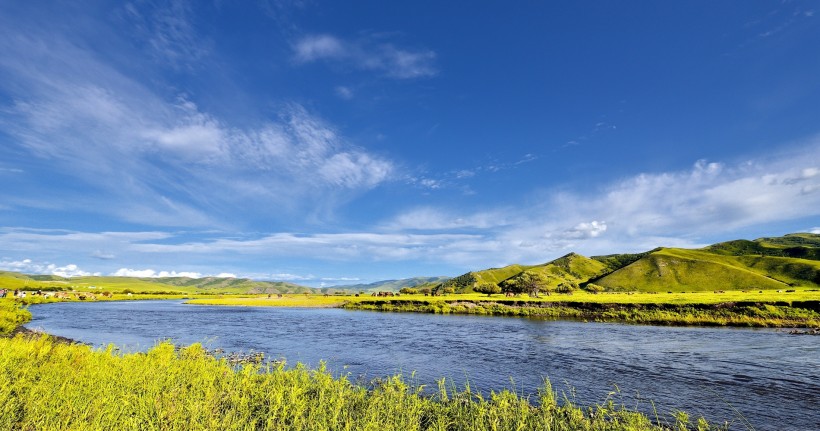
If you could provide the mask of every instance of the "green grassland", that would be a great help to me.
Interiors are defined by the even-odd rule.
[[[211,356],[198,344],[179,349],[165,342],[144,353],[122,354],[113,349],[95,350],[87,346],[55,343],[50,337],[24,338],[0,339],[0,429],[7,430],[278,430],[410,430],[561,430],[615,431],[719,429],[701,420],[692,422],[684,412],[653,419],[625,408],[611,399],[597,406],[580,407],[558,396],[547,382],[532,400],[509,391],[481,394],[469,389],[453,390],[442,380],[437,389],[423,394],[423,387],[413,386],[400,376],[377,380],[366,386],[352,383],[346,376],[335,377],[323,368],[312,370],[299,366],[245,364],[238,368]]]
[[[593,282],[611,290],[651,292],[680,291],[739,290],[781,290],[799,286],[818,287],[820,268],[820,261],[791,258],[747,255],[739,256],[717,254],[703,250],[663,249],[652,253]]]
[[[22,308],[18,302],[11,299],[2,298],[0,301],[0,335],[9,334],[17,327],[31,320],[31,313],[26,309]]]

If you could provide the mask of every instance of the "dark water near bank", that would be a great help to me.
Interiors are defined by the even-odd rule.
[[[820,430],[820,337],[797,336],[774,330],[682,328],[537,320],[499,317],[367,312],[329,309],[194,306],[175,301],[128,302],[62,303],[32,306],[33,321],[26,326],[99,346],[114,343],[128,350],[146,350],[160,340],[170,339],[179,344],[199,343],[229,351],[263,351],[268,358],[284,358],[290,363],[302,362],[314,367],[323,359],[334,374],[344,374],[363,382],[397,373],[414,374],[413,381],[435,387],[435,380],[445,376],[462,388],[467,380],[472,388],[486,392],[505,388],[529,395],[548,377],[555,388],[583,406],[603,402],[612,391],[616,402],[653,414],[651,399],[661,416],[679,409],[714,422],[730,421],[733,429],[749,429],[734,408],[757,430]]]

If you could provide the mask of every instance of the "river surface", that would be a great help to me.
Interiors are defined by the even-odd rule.
[[[685,410],[693,419],[702,416],[714,423],[730,422],[732,430],[820,430],[820,337],[798,336],[775,330],[666,327],[539,320],[507,317],[368,312],[328,309],[183,305],[182,301],[127,301],[123,302],[59,303],[32,306],[33,320],[26,326],[102,347],[112,342],[125,351],[142,351],[167,338],[178,344],[204,343],[208,348],[237,352],[264,352],[269,359],[281,358],[292,364],[299,362],[314,367],[325,360],[330,371],[360,382],[401,373],[413,382],[434,387],[442,376],[462,389],[466,383],[479,391],[510,389],[525,395],[534,393],[547,377],[555,390],[581,405],[601,403],[609,397],[628,408],[642,410],[654,418],[652,402],[662,418],[675,410]]]

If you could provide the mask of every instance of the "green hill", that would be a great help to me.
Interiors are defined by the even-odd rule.
[[[594,283],[609,290],[624,291],[672,292],[689,291],[780,289],[789,287],[788,283],[768,277],[765,271],[759,271],[748,267],[733,256],[725,256],[698,250],[664,249],[652,253],[625,267],[594,281]]]
[[[596,260],[604,264],[608,272],[612,272],[624,267],[644,257],[653,252],[661,250],[661,248],[656,248],[656,249],[642,253],[630,254],[616,254],[600,256],[592,256],[590,259]]]
[[[820,234],[804,233],[794,233],[792,234],[788,234],[781,237],[760,238],[755,241],[768,246],[795,247],[807,247],[820,248]]]
[[[575,253],[571,253],[546,263],[538,265],[511,265],[500,268],[491,268],[486,270],[470,272],[454,278],[441,284],[441,287],[453,287],[457,293],[465,293],[472,292],[474,287],[479,284],[486,283],[501,285],[506,281],[513,280],[526,274],[538,274],[544,278],[549,288],[554,288],[563,283],[569,283],[576,286],[589,280],[609,272],[607,265],[599,261],[594,260]]]
[[[473,292],[473,287],[482,283],[490,283],[497,284],[532,267],[515,264],[499,268],[494,268],[478,271],[469,272],[453,278],[442,283],[439,287],[444,288],[450,287],[454,288],[457,293],[466,293]]]
[[[599,261],[575,253],[571,253],[542,265],[533,266],[517,274],[502,281],[500,285],[519,282],[519,279],[529,274],[537,274],[541,276],[545,283],[545,290],[553,290],[564,284],[577,288],[580,284],[585,283],[591,279],[601,276],[609,272],[607,265]]]
[[[503,287],[505,282],[513,284],[529,274],[536,274],[543,279],[545,289],[554,289],[562,284],[583,287],[592,284],[614,291],[680,292],[685,291],[748,290],[784,289],[797,286],[808,287],[820,287],[820,234],[799,233],[780,237],[727,241],[696,250],[668,248],[658,248],[642,253],[595,256],[589,258],[573,253],[544,264],[531,266],[515,265],[466,273],[443,283],[441,287],[454,287],[457,293],[471,292],[473,287],[484,282],[499,284]]]
[[[718,254],[738,256],[753,255],[799,258],[813,260],[820,260],[820,240],[816,234],[791,234],[782,237],[770,238],[761,238],[753,241],[745,240],[736,240],[724,242],[709,246],[703,249]]]

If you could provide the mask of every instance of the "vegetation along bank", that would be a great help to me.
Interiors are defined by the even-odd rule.
[[[84,345],[56,343],[49,336],[29,337],[19,335],[13,338],[0,338],[0,430],[216,430],[596,430],[699,430],[722,429],[679,413],[671,417],[651,418],[610,401],[591,407],[580,407],[556,396],[547,381],[536,397],[526,398],[509,391],[495,392],[485,395],[465,390],[450,390],[441,380],[438,390],[431,394],[409,384],[399,376],[378,380],[366,385],[355,384],[344,377],[334,377],[326,369],[311,370],[301,366],[286,368],[281,364],[231,366],[225,359],[216,359],[198,344],[179,349],[168,343],[160,344],[146,353],[122,354],[113,349],[96,350]]]
[[[645,324],[671,325],[726,326],[801,328],[820,328],[820,301],[803,301],[764,303],[754,302],[735,302],[707,304],[637,303],[603,303],[562,301],[558,302],[503,300],[449,300],[427,301],[392,299],[347,302],[344,307],[350,309],[385,311],[468,314],[485,315],[518,316],[559,319],[564,318],[608,322],[621,322]]]

